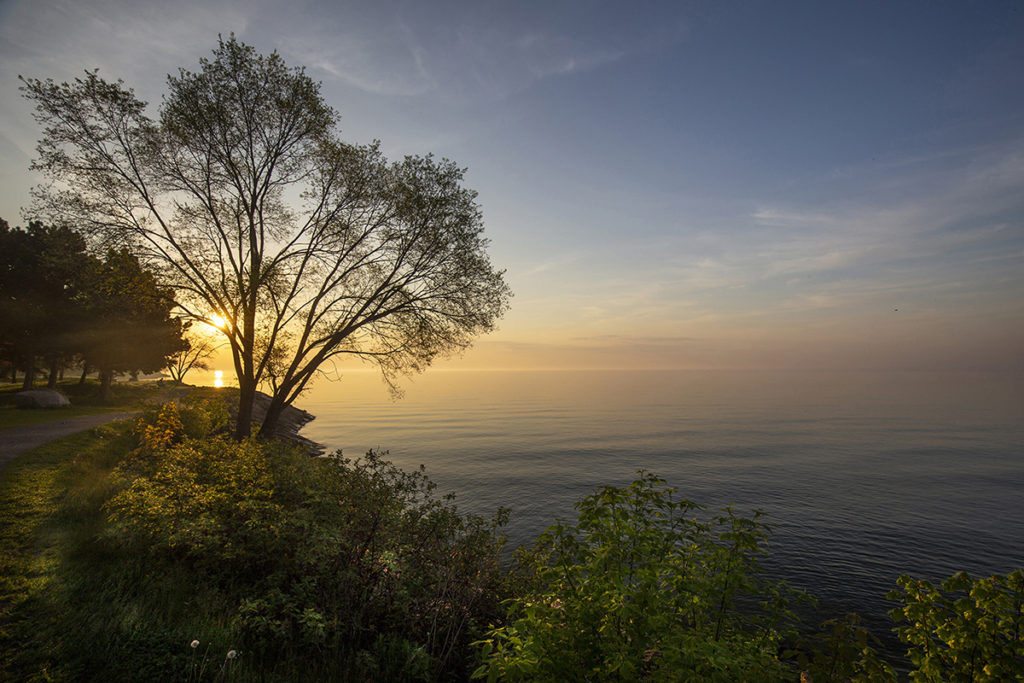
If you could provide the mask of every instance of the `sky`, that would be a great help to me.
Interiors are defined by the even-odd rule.
[[[379,139],[388,157],[431,152],[467,168],[465,184],[479,192],[493,264],[502,269],[516,296],[498,331],[481,339],[465,356],[440,364],[449,368],[693,368],[1024,369],[1024,4],[1017,2],[723,2],[339,1],[0,0],[0,218],[23,225],[36,177],[28,169],[39,133],[28,102],[20,97],[18,76],[68,80],[93,67],[108,79],[121,78],[157,111],[168,73],[195,68],[222,35],[233,34],[262,52],[278,51],[289,66],[305,66],[341,117],[341,137],[355,143]]]

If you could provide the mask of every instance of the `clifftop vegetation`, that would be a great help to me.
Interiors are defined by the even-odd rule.
[[[809,680],[1007,681],[1024,679],[1024,573],[974,580],[960,573],[939,586],[903,577],[892,594],[894,622],[908,659],[888,662],[872,650],[873,637],[852,617],[839,617],[815,629],[799,620],[792,605],[801,596],[761,576],[758,564],[769,529],[758,514],[703,510],[645,472],[628,488],[606,487],[580,501],[577,520],[557,522],[520,554],[510,572],[499,563],[504,511],[489,519],[460,513],[451,497],[438,498],[423,472],[401,473],[378,452],[353,461],[340,456],[316,459],[277,441],[233,440],[226,406],[206,394],[149,409],[137,423],[106,427],[45,447],[12,462],[0,475],[0,514],[5,552],[0,561],[0,672],[14,680],[350,680],[371,681],[432,680]]]

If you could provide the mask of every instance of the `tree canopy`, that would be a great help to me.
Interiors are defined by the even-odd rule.
[[[38,221],[31,221],[26,228],[12,228],[0,218],[0,348],[8,361],[25,370],[25,388],[32,386],[37,358],[43,358],[51,367],[51,380],[55,379],[54,366],[75,352],[73,334],[79,312],[75,302],[84,271],[88,268],[85,239],[70,228],[45,225]]]
[[[99,370],[103,394],[107,397],[112,376],[118,372],[153,372],[165,368],[172,356],[185,348],[181,319],[171,314],[176,305],[169,288],[159,286],[153,273],[143,268],[138,259],[126,250],[109,250],[104,260],[93,259],[78,301],[85,316],[76,331],[77,343],[85,362]]]
[[[99,370],[105,395],[115,372],[155,371],[165,367],[167,358],[182,347],[182,323],[171,314],[176,306],[170,289],[158,286],[153,273],[147,270],[126,250],[110,250],[102,260],[88,253],[84,237],[67,226],[51,226],[32,220],[26,229],[12,228],[0,218],[0,352],[6,361],[25,370],[24,388],[32,387],[36,362],[41,358],[50,365],[50,384],[54,386],[58,367],[74,357]]]
[[[213,324],[222,318],[240,389],[237,436],[250,433],[252,400],[259,385],[269,386],[274,396],[261,432],[271,434],[282,409],[296,398],[323,365],[344,354],[376,363],[390,383],[401,373],[421,371],[436,358],[468,348],[475,336],[492,330],[509,305],[510,289],[489,260],[476,193],[462,186],[464,171],[451,161],[416,155],[389,163],[378,146],[343,143],[336,134],[338,115],[322,98],[318,85],[300,68],[289,68],[278,54],[262,55],[233,37],[219,41],[211,59],[202,59],[196,72],[183,70],[171,77],[157,119],[148,118],[145,105],[120,81],[110,83],[91,70],[70,84],[23,78],[23,92],[34,104],[43,131],[33,168],[43,171],[52,182],[36,190],[36,210],[53,221],[72,221],[105,243],[130,246],[144,261],[158,268],[163,282],[174,286],[177,302],[188,318]]]

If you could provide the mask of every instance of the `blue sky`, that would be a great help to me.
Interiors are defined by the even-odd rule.
[[[432,152],[468,167],[467,184],[479,191],[495,263],[506,270],[517,297],[501,328],[454,366],[819,367],[1023,367],[1024,351],[1024,5],[1013,2],[648,2],[199,2],[3,0],[0,11],[0,216],[18,223],[34,179],[27,170],[38,131],[17,91],[17,75],[68,80],[87,67],[124,80],[149,102],[159,103],[166,73],[191,67],[230,31],[262,51],[278,50],[290,65],[305,65],[341,116],[342,136],[357,142],[379,138],[389,156]]]

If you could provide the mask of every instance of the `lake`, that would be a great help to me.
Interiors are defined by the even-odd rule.
[[[766,569],[821,599],[823,613],[861,612],[873,627],[888,628],[886,595],[901,572],[935,580],[962,569],[979,576],[1024,567],[1024,375],[1011,373],[650,371],[434,371],[404,383],[406,397],[392,402],[376,374],[351,371],[339,382],[321,381],[296,403],[318,416],[302,433],[353,458],[371,448],[387,449],[393,462],[408,470],[423,464],[442,492],[455,491],[461,509],[486,514],[503,505],[513,511],[508,533],[512,544],[527,543],[557,516],[572,517],[572,503],[601,485],[629,483],[641,468],[657,474],[690,500],[715,507],[733,503],[741,514],[761,508],[774,529]]]

